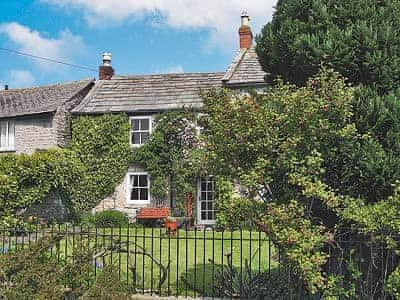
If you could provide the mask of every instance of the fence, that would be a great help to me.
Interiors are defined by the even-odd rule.
[[[178,230],[175,235],[168,235],[164,228],[148,228],[133,226],[129,226],[125,228],[97,228],[82,226],[73,226],[62,225],[51,227],[45,227],[37,226],[27,231],[4,229],[0,230],[0,253],[6,253],[28,248],[43,237],[61,235],[61,240],[50,248],[49,253],[59,261],[73,257],[73,248],[90,249],[94,252],[93,269],[94,276],[98,275],[106,264],[113,264],[117,269],[119,279],[129,286],[134,287],[137,293],[183,296],[216,296],[222,292],[216,289],[217,274],[221,269],[221,265],[231,266],[233,273],[237,278],[231,278],[231,294],[242,287],[235,284],[235,279],[241,285],[241,279],[250,274],[259,274],[269,272],[279,267],[280,254],[263,232],[246,230],[234,231],[218,231]]]
[[[251,291],[247,290],[255,287],[248,283],[258,276],[265,282],[270,274],[276,277],[270,280],[271,290],[279,291],[278,282],[286,284],[283,290],[289,287],[297,299],[303,299],[307,297],[302,284],[282,262],[280,252],[263,232],[246,230],[232,231],[216,231],[178,230],[174,236],[168,235],[164,228],[146,228],[131,225],[125,228],[97,228],[82,226],[57,225],[52,227],[35,226],[30,230],[0,229],[0,254],[29,248],[41,238],[59,236],[61,237],[49,250],[49,254],[60,262],[66,259],[74,259],[74,248],[94,251],[92,273],[95,278],[108,263],[115,266],[120,280],[137,293],[164,296],[207,296],[211,297],[248,295]],[[335,245],[330,245],[326,250],[330,257],[324,270],[327,274],[341,275],[343,279],[342,287],[349,290],[353,288],[361,299],[387,299],[384,287],[388,275],[398,264],[398,259],[394,252],[387,250],[383,242],[370,243],[360,240],[340,241]]]

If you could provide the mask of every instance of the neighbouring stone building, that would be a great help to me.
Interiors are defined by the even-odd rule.
[[[184,107],[192,107],[201,111],[203,103],[201,93],[212,88],[249,89],[261,89],[267,86],[266,76],[252,43],[253,37],[249,23],[249,17],[245,12],[242,16],[242,24],[239,30],[240,49],[226,72],[165,74],[150,75],[116,76],[111,65],[111,54],[106,52],[103,56],[103,64],[99,69],[99,79],[84,100],[73,109],[73,113],[79,115],[94,115],[112,113],[128,113],[131,127],[130,142],[133,147],[139,147],[147,141],[154,125],[154,120],[156,115],[163,112]],[[114,193],[100,203],[94,210],[117,209],[134,216],[139,208],[157,205],[150,193],[151,178],[145,170],[135,165],[129,167],[125,178],[116,189]],[[197,224],[212,225],[215,221],[214,194],[215,182],[210,178],[199,178],[196,198]],[[169,203],[167,198],[163,203]]]
[[[0,153],[30,153],[54,147],[62,147],[68,144],[71,137],[70,123],[71,111],[86,95],[94,84],[94,80],[89,79],[72,82],[53,85],[22,89],[9,89],[0,91]]]

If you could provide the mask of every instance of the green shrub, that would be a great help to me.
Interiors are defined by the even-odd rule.
[[[94,215],[94,224],[98,227],[104,228],[107,227],[123,227],[127,226],[128,222],[128,217],[123,213],[119,211],[115,210],[104,210],[106,211],[99,212]]]
[[[215,265],[215,273],[214,281],[215,285],[214,289],[221,292],[219,296],[237,299],[258,299],[262,300],[277,299],[294,299],[296,295],[302,294],[305,295],[305,292],[301,282],[298,277],[287,268],[276,268],[272,269],[267,272],[261,272],[261,273],[251,269],[251,265],[246,258],[245,261],[244,269],[234,267],[232,263],[232,255],[227,255],[227,264],[219,265]]]
[[[51,149],[44,152],[38,152],[31,155],[23,154],[18,154],[0,155],[0,217],[14,215],[20,210],[42,202],[51,191],[57,191],[61,197],[64,205],[69,209],[72,205],[73,199],[77,198],[76,188],[79,184],[83,176],[83,166],[79,160],[75,152],[65,149]]]
[[[89,289],[85,295],[81,297],[82,300],[91,299],[101,299],[105,300],[124,299],[131,299],[128,295],[129,290],[126,285],[126,284],[119,280],[118,275],[118,268],[112,265],[107,265],[97,278],[93,286]]]

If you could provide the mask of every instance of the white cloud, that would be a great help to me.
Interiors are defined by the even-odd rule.
[[[85,47],[80,37],[72,34],[69,30],[65,30],[59,33],[58,38],[46,38],[39,32],[15,22],[9,23],[0,23],[0,34],[6,35],[11,42],[16,45],[19,51],[47,58],[66,61],[72,61],[74,57],[75,57],[81,53]],[[41,70],[50,72],[59,71],[61,67],[57,65],[39,60],[33,60],[37,66],[41,68]]]
[[[184,70],[182,66],[180,65],[176,65],[178,66],[173,66],[166,69],[164,70],[154,72],[156,73],[160,73],[163,74],[161,73],[167,74],[180,73],[184,73]]]
[[[6,82],[2,82],[2,89],[4,88],[4,84],[8,84],[9,88],[17,88],[28,87],[32,86],[35,82],[35,78],[31,72],[27,70],[10,70],[7,77],[7,81]]]
[[[74,7],[83,9],[88,23],[92,25],[105,25],[123,21],[134,18],[142,18],[148,16],[152,16],[159,22],[160,16],[162,23],[173,28],[184,29],[201,29],[206,28],[211,30],[210,43],[231,47],[236,40],[237,32],[240,22],[239,16],[243,10],[246,10],[252,18],[253,31],[257,33],[264,24],[271,19],[277,0],[253,0],[249,1],[237,0],[128,0],[41,0],[41,1],[65,8]]]

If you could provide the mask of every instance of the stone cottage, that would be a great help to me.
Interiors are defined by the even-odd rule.
[[[84,98],[92,87],[95,82],[92,78],[73,82],[53,85],[22,89],[0,90],[0,153],[26,153],[28,154],[53,147],[62,147],[68,144],[71,136],[70,123],[71,110]]]
[[[263,70],[258,57],[252,43],[253,37],[249,22],[249,16],[244,12],[241,17],[241,26],[239,30],[240,49],[226,72],[165,74],[130,76],[114,75],[114,70],[111,65],[111,54],[106,52],[103,56],[103,64],[99,69],[99,79],[84,100],[72,110],[74,114],[83,115],[91,115],[122,112],[128,114],[131,128],[130,141],[132,147],[139,147],[147,141],[154,125],[154,119],[156,115],[162,112],[189,106],[201,110],[203,104],[202,101],[201,92],[214,88],[246,89],[250,88],[261,89],[266,86],[265,78],[267,74]],[[131,165],[124,179],[113,194],[98,205],[95,210],[101,210],[113,208],[135,215],[137,210],[141,208],[155,205],[150,192],[151,179],[148,173],[138,166]],[[215,221],[214,196],[215,181],[211,178],[199,178],[197,195],[196,200],[197,224],[212,225]]]

